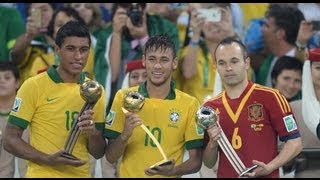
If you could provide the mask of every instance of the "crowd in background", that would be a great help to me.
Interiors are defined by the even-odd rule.
[[[251,60],[249,69],[247,73],[250,81],[277,89],[290,103],[296,115],[302,123],[298,123],[301,128],[302,139],[304,148],[313,148],[315,152],[320,154],[320,142],[315,129],[320,120],[320,109],[313,111],[304,109],[306,95],[306,91],[312,91],[316,100],[314,106],[318,107],[320,100],[320,51],[314,50],[320,47],[320,3],[314,3],[0,3],[0,62],[11,61],[19,71],[19,84],[15,84],[11,87],[14,92],[26,79],[47,71],[50,66],[59,64],[59,59],[55,54],[55,38],[59,28],[70,21],[80,21],[90,29],[91,44],[88,60],[84,70],[87,76],[103,85],[107,104],[107,113],[111,106],[115,95],[120,88],[134,86],[144,82],[146,75],[140,60],[143,53],[143,47],[150,37],[160,34],[167,34],[175,44],[179,62],[178,67],[173,76],[177,89],[197,98],[200,104],[222,92],[224,88],[217,70],[214,57],[215,50],[220,41],[227,37],[232,37],[243,42],[246,46]],[[301,162],[305,163],[309,158],[301,156],[283,168],[282,177],[317,177],[320,173],[320,162],[315,162],[311,167],[302,167]],[[104,157],[97,161],[91,156],[91,177],[117,177],[117,163],[110,164]],[[0,120],[5,122],[15,94],[10,94],[10,98],[3,92],[6,79],[1,76],[2,67],[0,67]],[[1,139],[5,123],[0,123],[0,176],[13,177],[15,167],[5,174],[1,174],[4,169],[5,161],[14,162],[14,157],[2,159],[4,149],[1,145]],[[216,177],[217,165],[210,170],[203,165],[199,172],[185,177]],[[201,15],[201,10],[218,9],[218,13],[213,15],[215,19],[206,19],[205,13]],[[24,160],[18,158],[19,162],[19,176],[24,177],[26,166]],[[319,118],[311,122],[303,113],[316,114],[311,118]],[[314,73],[308,79],[304,77],[310,70]],[[307,87],[306,82],[313,78],[313,85]],[[35,10],[40,10],[40,14],[35,16]],[[27,132],[24,138],[28,141]],[[131,80],[135,82],[130,86]],[[137,69],[141,70],[133,73]]]

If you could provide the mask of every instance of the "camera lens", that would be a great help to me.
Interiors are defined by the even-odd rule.
[[[134,26],[141,26],[142,24],[142,17],[143,13],[142,12],[137,5],[133,5],[135,6],[131,6],[133,7],[129,10],[128,15],[131,21]]]

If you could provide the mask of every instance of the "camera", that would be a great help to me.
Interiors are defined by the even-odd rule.
[[[132,5],[128,12],[128,15],[131,21],[134,26],[141,26],[142,24],[143,17],[143,13],[139,8],[138,3],[132,3]]]

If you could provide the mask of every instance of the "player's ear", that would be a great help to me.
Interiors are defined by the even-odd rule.
[[[173,60],[173,70],[177,69],[178,65],[178,57],[175,57]]]

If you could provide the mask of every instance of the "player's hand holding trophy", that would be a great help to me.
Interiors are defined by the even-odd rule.
[[[251,171],[257,167],[257,165],[255,165],[247,169],[231,145],[222,129],[221,129],[220,138],[218,139],[218,143],[220,147],[233,167],[239,175],[239,177],[244,177],[245,174]],[[216,125],[221,128],[221,127],[219,123],[219,117],[218,115],[212,108],[204,106],[201,106],[196,113],[196,119],[197,125],[205,130],[209,128],[212,125]]]
[[[82,115],[86,110],[93,109],[94,106],[101,96],[102,90],[102,88],[100,84],[96,81],[92,80],[88,80],[83,83],[80,87],[80,94],[85,103],[80,112],[78,117]],[[72,125],[72,127],[70,131],[67,139],[64,146],[65,152],[62,156],[71,159],[77,160],[78,158],[71,154],[74,148],[74,147],[80,134],[80,130],[77,124],[78,124],[79,120],[77,118]]]
[[[144,96],[139,93],[140,92],[134,91],[130,91],[125,94],[124,99],[123,105],[122,109],[124,113],[131,112],[137,112],[143,107],[145,100]],[[152,168],[156,168],[156,166],[158,166],[170,164],[173,162],[167,158],[161,146],[158,141],[144,124],[140,124],[141,128],[146,132],[156,145],[160,152],[163,158],[164,159],[160,161],[149,167]]]

